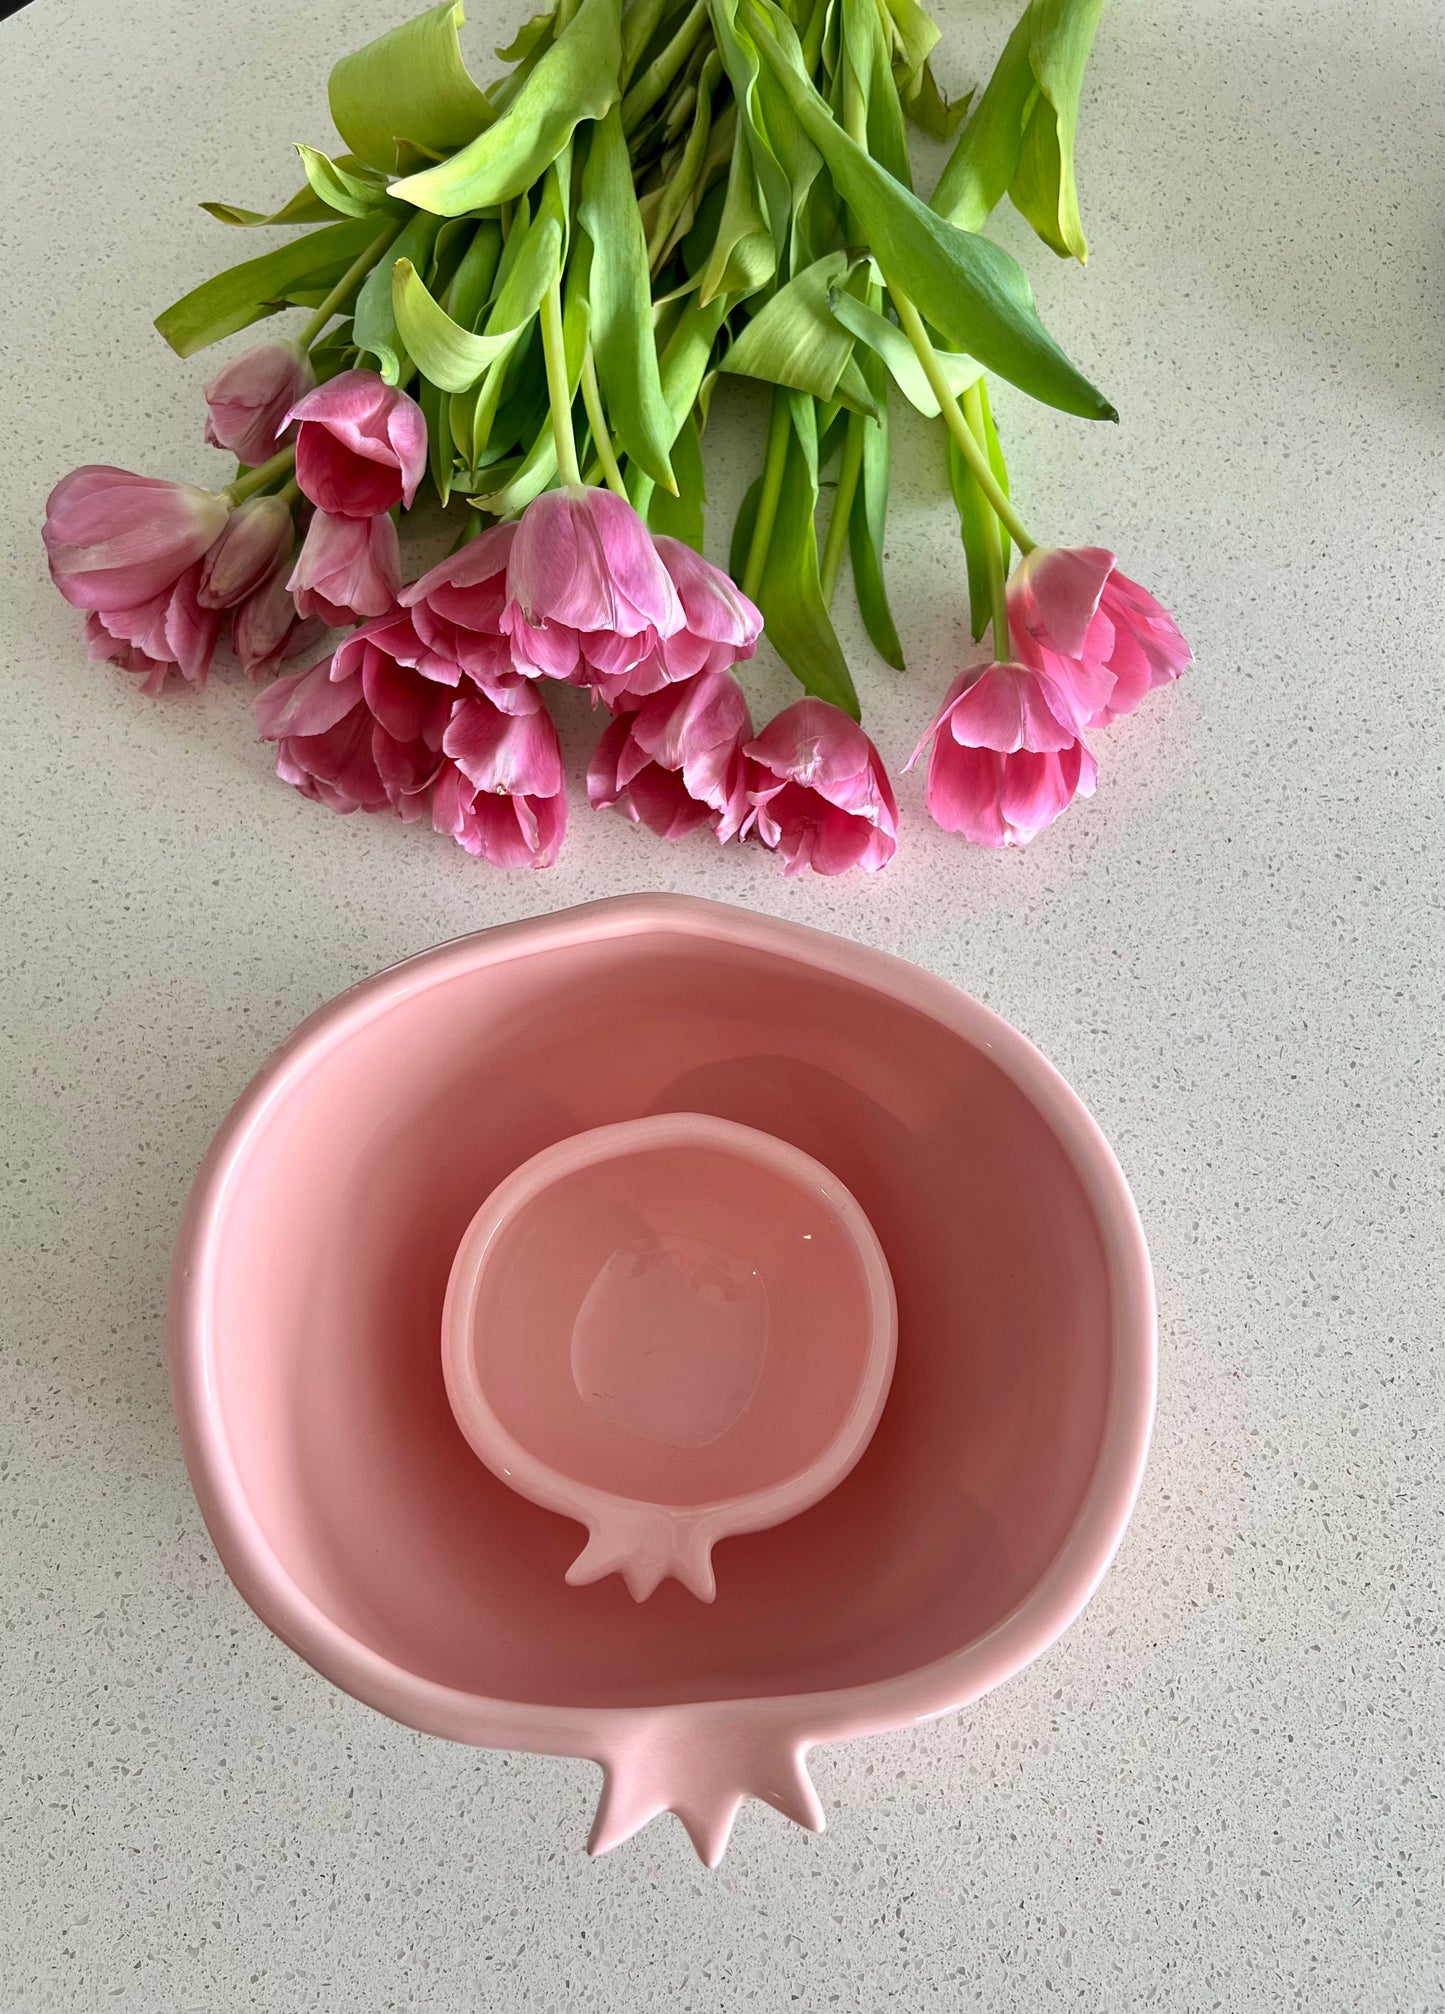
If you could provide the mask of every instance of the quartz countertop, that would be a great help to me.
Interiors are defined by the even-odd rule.
[[[1032,523],[1067,541],[1102,543],[1177,609],[1198,664],[1102,739],[1099,794],[1019,855],[973,850],[927,823],[918,773],[901,783],[905,845],[881,877],[787,882],[757,850],[666,845],[579,803],[562,863],[546,875],[496,873],[420,829],[327,815],[275,782],[235,674],[153,704],[83,655],[78,619],[46,581],[37,531],[50,485],[84,460],[218,482],[222,459],[201,445],[200,387],[223,352],[175,361],[150,317],[205,274],[257,248],[195,208],[202,196],[267,206],[295,185],[292,139],[328,144],[327,66],[401,14],[397,1],[148,0],[142,9],[42,0],[0,25],[6,311],[0,326],[6,870],[0,880],[4,1220],[0,1432],[0,2008],[7,2014],[299,2014],[299,2010],[992,2009],[1428,2010],[1442,2007],[1441,1446],[1442,736],[1441,51],[1436,7],[1147,0],[1106,9],[1086,87],[1078,163],[1090,267],[1059,263],[1007,212],[992,227],[1028,264],[1047,321],[1122,410],[1119,427],[1088,427],[999,396],[1015,486]],[[181,1202],[208,1137],[250,1074],[302,1016],[355,979],[447,936],[611,891],[685,888],[818,924],[905,955],[967,987],[1031,1036],[1091,1105],[1131,1179],[1154,1252],[1160,1307],[1159,1421],[1140,1503],[1119,1557],[1080,1622],[1025,1674],[948,1721],[813,1753],[830,1830],[816,1839],[749,1804],[720,1871],[707,1875],[672,1818],[595,1864],[581,1852],[597,1782],[589,1764],[464,1750],[402,1729],[329,1687],[257,1623],[223,1575],[191,1497],[168,1405],[162,1340],[166,1269]],[[869,653],[844,583],[839,620],[876,740],[899,759],[968,649],[962,560],[934,437],[900,424],[887,564],[912,669],[901,678]],[[760,452],[761,406],[741,391],[715,408],[711,551]],[[1003,45],[1010,8],[945,0],[943,82],[959,90]],[[465,39],[476,68],[514,23],[498,0],[478,0]],[[754,691],[764,711],[788,681],[761,659]]]

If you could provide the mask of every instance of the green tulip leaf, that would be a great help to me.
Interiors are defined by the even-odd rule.
[[[787,252],[790,227],[791,186],[788,176],[773,151],[763,127],[756,89],[763,65],[751,38],[740,32],[737,16],[740,0],[710,0],[710,18],[719,55],[733,90],[739,125],[745,136],[761,213],[773,240],[775,265]]]
[[[672,444],[671,460],[678,486],[676,497],[659,488],[653,494],[648,515],[649,527],[653,532],[675,537],[701,553],[704,548],[705,476],[700,437],[695,417],[690,412]]]
[[[724,205],[699,282],[699,299],[704,305],[720,295],[748,295],[766,286],[777,270],[777,254],[767,220],[760,207],[750,145],[744,120],[736,120]]]
[[[582,0],[575,16],[543,55],[503,114],[452,157],[392,185],[394,195],[420,208],[445,216],[490,207],[521,194],[557,160],[581,120],[600,120],[619,98],[620,0]]]
[[[156,316],[155,326],[177,355],[189,356],[275,312],[293,296],[310,296],[319,302],[378,235],[375,218],[339,221],[231,268],[204,282]]]
[[[516,465],[497,470],[497,474],[505,473],[505,480],[491,490],[477,494],[473,500],[479,507],[497,517],[509,517],[517,514],[554,482],[557,472],[555,437],[549,419],[543,423],[524,458]]]
[[[781,490],[756,601],[764,617],[765,633],[806,692],[837,705],[856,720],[861,715],[857,695],[821,589],[815,520],[818,492],[816,409],[811,400],[794,395],[790,400],[790,432]]]
[[[509,471],[506,482],[476,499],[482,507],[497,516],[510,516],[520,511],[557,478],[558,464],[551,414],[544,409],[532,424],[537,428],[529,450],[516,471]],[[572,287],[565,298],[563,316],[563,351],[570,400],[575,401],[590,334],[590,308],[584,288]],[[532,394],[529,389],[520,395],[530,404]]]
[[[909,120],[932,139],[939,142],[950,142],[972,103],[974,95],[971,91],[954,100],[949,100],[939,88],[930,63],[925,63],[916,84],[908,91],[900,94],[904,112]]]
[[[382,209],[398,211],[398,206],[390,200],[384,180],[352,172],[323,153],[302,143],[295,144],[310,186],[316,195],[331,211],[356,217],[367,217]]]
[[[668,452],[675,429],[663,395],[653,328],[647,251],[619,110],[614,104],[592,130],[589,150],[580,180],[578,220],[593,245],[589,282],[593,348],[601,391],[618,446],[654,480],[670,492],[675,484]]]
[[[762,487],[762,476],[755,477],[746,491],[736,517],[730,542],[727,571],[735,582],[742,583],[756,521]]]
[[[991,592],[989,582],[989,546],[998,546],[997,521],[982,495],[975,478],[950,435],[947,446],[947,462],[950,487],[958,516],[966,563],[972,638],[976,642],[981,639],[991,620]]]
[[[448,155],[471,142],[493,117],[487,99],[472,80],[461,57],[458,30],[465,17],[461,0],[442,1],[339,61],[331,71],[328,89],[332,119],[354,155],[371,166],[392,173],[409,164],[408,147],[433,156]]]
[[[883,553],[889,488],[889,445],[886,380],[880,358],[864,353],[856,360],[876,404],[876,424],[850,419],[849,426],[862,428],[862,464],[849,521],[850,554],[858,607],[870,639],[881,657],[897,670],[905,669],[904,655],[890,608],[883,573]]]
[[[891,24],[894,49],[893,71],[900,95],[905,95],[916,87],[930,56],[940,39],[940,30],[917,0],[883,0]]]
[[[1001,562],[1006,575],[1009,567],[1009,540],[950,433],[948,441],[948,478],[959,520],[967,567],[972,637],[980,641],[992,618],[990,578],[990,547],[1001,548]],[[987,401],[983,401],[985,443],[991,467],[1004,493],[1008,494],[1008,474]]]
[[[440,225],[439,218],[416,212],[372,269],[357,298],[354,319],[354,339],[358,348],[374,356],[383,379],[390,385],[399,384],[407,361],[406,350],[395,317],[392,272],[397,263],[404,260],[424,271],[431,256]]]
[[[876,309],[842,289],[834,288],[829,295],[829,308],[840,323],[883,361],[900,389],[916,409],[927,418],[938,418],[941,410],[912,346],[900,328]],[[981,366],[967,354],[942,351],[934,351],[952,391],[958,396],[982,376]]]
[[[500,224],[494,219],[487,219],[477,225],[446,290],[445,305],[450,316],[464,329],[475,329],[488,301],[498,272],[503,245]]]
[[[912,177],[899,92],[884,39],[877,0],[842,0],[841,19],[842,46],[865,101],[868,153],[906,188],[912,189]]]
[[[454,470],[454,451],[450,426],[449,399],[435,384],[424,377],[418,382],[417,397],[427,425],[429,471],[440,502],[445,506],[449,498]]]
[[[544,206],[533,226],[514,225],[513,235],[525,234],[482,333],[472,333],[437,303],[408,259],[397,260],[392,271],[393,313],[402,343],[425,376],[451,394],[469,391],[488,369],[510,354],[561,271],[562,228],[559,216]]]
[[[1080,218],[1074,169],[1074,146],[1081,84],[1102,7],[1102,0],[1030,0],[961,134],[934,192],[932,208],[969,231],[977,231],[1005,192],[1047,245],[1060,255],[1086,261],[1087,245]]]
[[[663,349],[659,365],[663,392],[672,419],[674,436],[702,397],[712,348],[724,317],[726,303],[716,299],[704,306],[690,300],[684,307]]]
[[[872,159],[836,123],[802,67],[797,38],[785,17],[767,0],[754,0],[757,46],[783,86],[799,120],[825,158],[837,190],[865,235],[889,285],[910,296],[922,315],[953,347],[964,349],[1041,402],[1089,419],[1117,418],[1114,408],[1074,367],[1040,322],[1026,277],[1011,256],[985,238],[959,228],[925,206]]]
[[[490,365],[512,348],[518,331],[512,327],[492,336],[477,335],[460,326],[435,300],[409,260],[402,257],[392,267],[393,314],[400,341],[426,380],[448,393],[463,393],[476,384]]]
[[[277,210],[269,214],[223,202],[203,201],[198,206],[218,220],[231,226],[247,228],[322,223],[334,221],[338,213],[334,207],[323,200],[308,183]]]
[[[804,392],[819,400],[853,404],[853,398],[842,397],[841,379],[854,347],[854,336],[829,306],[830,293],[840,285],[848,270],[848,254],[839,250],[820,258],[780,289],[751,319],[723,358],[720,370]]]
[[[497,47],[494,52],[499,61],[512,66],[535,54],[552,36],[556,18],[554,9],[549,7],[523,24],[509,44]]]

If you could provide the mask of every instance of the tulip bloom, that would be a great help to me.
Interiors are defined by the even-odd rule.
[[[330,626],[341,627],[383,615],[394,606],[401,579],[400,549],[395,525],[388,512],[366,519],[332,517],[320,509],[313,514],[287,585],[300,617],[319,616]]]
[[[614,675],[600,670],[595,679],[596,690],[608,706],[629,705],[672,684],[708,672],[723,672],[739,661],[754,657],[763,625],[761,613],[727,576],[682,542],[661,534],[653,542],[678,594],[683,616],[682,626],[656,644],[641,660]]]
[[[307,795],[338,811],[391,809],[408,822],[424,815],[426,793],[441,767],[443,739],[455,694],[415,667],[418,648],[406,617],[391,616],[357,630],[343,640],[331,659],[281,677],[259,694],[253,706],[261,739],[278,742],[277,774]]]
[[[315,385],[314,373],[308,357],[295,344],[270,340],[252,348],[230,362],[203,388],[207,409],[206,443],[231,452],[244,466],[256,466],[268,460],[287,438],[289,410]]]
[[[997,661],[980,671],[968,669],[951,683],[942,705],[907,766],[911,768],[931,740],[925,799],[930,813],[941,827],[993,848],[1025,844],[1060,815],[1076,797],[1093,794],[1098,768],[1078,733],[1081,704],[1077,692],[1034,665]]]
[[[426,468],[426,422],[419,406],[398,388],[388,386],[375,371],[359,368],[346,371],[318,386],[290,408],[288,419],[297,421],[296,478],[305,497],[333,517],[371,518],[403,501],[409,508]]]
[[[240,664],[254,681],[277,674],[284,662],[319,642],[327,625],[317,619],[299,620],[287,583],[293,560],[289,546],[267,577],[236,609],[232,619],[231,642]]]
[[[754,734],[745,697],[735,678],[727,671],[706,671],[680,685],[671,686],[643,700],[635,712],[617,717],[604,732],[587,771],[588,797],[594,809],[614,806],[635,823],[640,821],[661,836],[674,840],[707,824],[723,842],[737,835],[750,812],[744,746]]]
[[[473,680],[500,706],[528,703],[521,696],[531,690],[514,669],[510,641],[501,631],[501,618],[507,599],[506,577],[509,556],[519,526],[514,521],[488,528],[398,595],[399,604],[408,611],[417,637],[439,665],[450,665]]]
[[[227,498],[193,486],[140,476],[114,467],[90,465],[71,472],[49,494],[42,533],[52,577],[64,598],[76,607],[104,612],[136,609],[173,589],[178,580],[200,561],[225,528],[231,508]]]
[[[896,850],[897,806],[880,756],[859,725],[837,707],[810,696],[783,710],[744,751],[751,764],[749,795],[752,810],[744,830],[755,829],[765,845],[783,852],[786,874],[792,876],[809,867],[819,874],[834,875],[858,866],[871,873],[887,865]]]
[[[277,497],[256,496],[237,507],[202,563],[198,599],[203,607],[217,609],[234,606],[260,586],[279,561],[290,552],[295,539],[289,505]]]
[[[1057,658],[1068,660],[1086,675],[1106,673],[1110,682],[1087,717],[1088,726],[1101,727],[1134,710],[1149,690],[1178,678],[1193,657],[1173,618],[1146,590],[1119,572],[1113,554],[1104,549],[1036,547],[1018,565],[1008,587],[1009,623],[1021,657],[1058,675]]]
[[[196,690],[204,688],[219,635],[220,613],[203,605],[199,597],[202,569],[199,564],[189,569],[170,588],[134,607],[96,611],[86,621],[87,652],[94,658],[107,657],[131,671],[147,668],[141,690],[153,697],[163,688],[167,671],[173,668]],[[108,634],[116,649],[101,649],[99,638]]]
[[[522,515],[508,554],[505,602],[498,618],[500,632],[509,638],[515,668],[527,677],[548,677],[586,685],[599,675],[617,681],[686,623],[678,593],[647,528],[630,504],[607,489],[573,485],[538,496]]]
[[[442,743],[447,759],[437,777],[431,802],[434,828],[451,836],[468,852],[500,866],[548,867],[555,862],[566,830],[566,800],[561,754],[554,725],[534,690],[527,690],[527,703],[505,712],[483,694],[467,694],[455,703]]]

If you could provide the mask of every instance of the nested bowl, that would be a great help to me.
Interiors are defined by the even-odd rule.
[[[816,1830],[823,1820],[802,1760],[810,1744],[906,1726],[960,1707],[1027,1664],[1069,1625],[1105,1571],[1132,1509],[1147,1445],[1154,1390],[1153,1302],[1146,1243],[1108,1143],[1063,1080],[1021,1036],[956,988],[897,959],[808,929],[683,896],[624,897],[472,936],[421,955],[352,989],[306,1021],[248,1087],[216,1136],[191,1193],[177,1248],[169,1317],[173,1396],[193,1486],[223,1563],[262,1620],[334,1683],[408,1725],[465,1742],[590,1757],[605,1773],[592,1850],[613,1846],[662,1808],[676,1811],[709,1864],[721,1856],[740,1799],[753,1794]],[[715,1115],[787,1141],[839,1177],[877,1233],[897,1294],[897,1353],[888,1403],[858,1464],[827,1496],[786,1523],[719,1542],[716,1600],[706,1605],[672,1581],[639,1606],[618,1578],[569,1587],[580,1526],[521,1497],[474,1456],[448,1405],[441,1353],[442,1308],[455,1253],[482,1200],[533,1154],[586,1129],[673,1111]]]

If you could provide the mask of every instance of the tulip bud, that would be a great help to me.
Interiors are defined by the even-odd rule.
[[[290,551],[294,536],[289,505],[277,496],[254,497],[238,506],[203,562],[197,599],[203,607],[217,609],[234,606],[260,585],[281,558]]]
[[[205,436],[208,443],[233,453],[244,466],[256,466],[268,460],[279,448],[287,427],[289,410],[316,382],[308,357],[293,344],[273,340],[254,347],[232,361],[203,389],[208,411]]]

